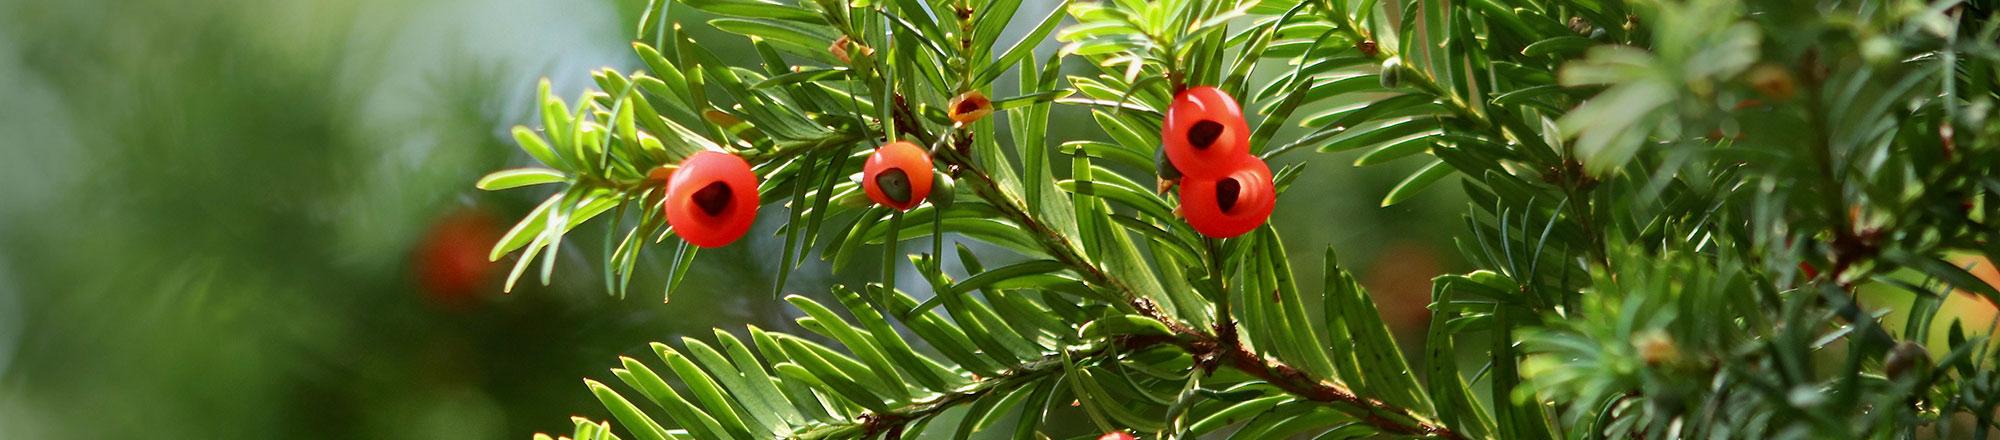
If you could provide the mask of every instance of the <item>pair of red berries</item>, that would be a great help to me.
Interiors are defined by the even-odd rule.
[[[712,151],[702,151],[689,156],[677,168],[669,169],[658,179],[666,181],[666,191],[662,204],[665,215],[676,234],[691,244],[702,247],[718,247],[728,245],[747,233],[754,223],[759,205],[757,176],[747,162],[738,156]],[[931,158],[924,149],[908,142],[896,141],[879,147],[864,166],[864,190],[869,198],[879,204],[901,210],[911,209],[926,199],[932,190],[933,176]]]
[[[1170,164],[1181,176],[1180,211],[1190,226],[1203,235],[1215,238],[1236,237],[1255,229],[1267,221],[1275,207],[1276,190],[1271,171],[1264,161],[1249,153],[1249,131],[1240,107],[1232,97],[1216,87],[1202,86],[1188,89],[1177,94],[1166,114],[1162,130],[1163,151]]]

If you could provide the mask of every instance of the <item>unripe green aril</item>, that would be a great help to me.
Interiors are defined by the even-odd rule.
[[[1167,157],[1165,148],[1161,148],[1156,150],[1155,164],[1157,177],[1165,180],[1177,180],[1183,177],[1182,173],[1173,164]]]
[[[952,205],[955,197],[955,180],[941,169],[933,171],[932,188],[927,200],[938,209],[949,209]]]
[[[1874,36],[1868,38],[1861,43],[1861,53],[1864,60],[1871,65],[1879,67],[1885,66],[1895,63],[1900,56],[1901,50],[1894,41],[1887,37],[1881,36]]]
[[[1402,74],[1402,69],[1400,57],[1392,56],[1382,62],[1379,75],[1382,87],[1387,88],[1397,88],[1400,84],[1400,77]]]
[[[1922,345],[1909,341],[1904,341],[1892,348],[1886,360],[1884,371],[1886,376],[1892,380],[1901,380],[1913,374],[1927,374],[1932,362],[1928,352]]]

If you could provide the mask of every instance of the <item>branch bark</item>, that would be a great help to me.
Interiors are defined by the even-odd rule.
[[[1118,292],[1131,311],[1164,323],[1175,336],[1161,341],[1173,343],[1198,359],[1206,359],[1266,381],[1290,393],[1309,400],[1325,403],[1385,432],[1449,439],[1464,439],[1461,435],[1410,410],[1358,395],[1341,385],[1310,377],[1297,368],[1252,352],[1242,347],[1233,334],[1227,339],[1188,325],[1162,311],[1150,296],[1142,294],[1093,263],[1065,237],[1059,234],[997,188],[990,176],[967,158],[950,149],[939,155],[944,161],[959,166],[972,184],[975,194],[1000,210],[1002,214],[1035,234],[1038,241],[1055,260],[1069,266],[1089,283]],[[1216,317],[1222,322],[1230,321],[1229,317]]]
[[[1267,381],[1292,394],[1331,406],[1385,432],[1449,439],[1464,439],[1461,435],[1408,409],[1359,396],[1344,386],[1308,376],[1297,368],[1244,349],[1234,335],[1225,340],[1206,330],[1195,328],[1163,312],[1154,300],[1095,264],[1070,240],[1029,212],[1022,201],[1008,196],[987,173],[970,159],[967,145],[953,145],[934,152],[936,159],[952,167],[970,183],[974,194],[999,210],[1001,214],[1033,234],[1037,242],[1052,258],[1076,271],[1088,284],[1110,290],[1123,300],[1120,307],[1163,323],[1175,335],[1168,339],[1199,359],[1207,359]],[[946,139],[951,133],[928,133],[912,118],[916,114],[899,94],[891,94],[900,127],[921,139]],[[951,136],[954,143],[970,140],[965,136]],[[1218,321],[1229,322],[1231,317],[1218,316]]]

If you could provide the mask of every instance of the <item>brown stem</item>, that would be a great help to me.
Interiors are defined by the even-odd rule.
[[[1385,432],[1450,439],[1464,439],[1461,435],[1441,425],[1423,418],[1410,410],[1359,396],[1343,386],[1310,377],[1296,368],[1251,352],[1232,337],[1227,341],[1202,329],[1197,329],[1162,311],[1152,299],[1093,263],[1075,243],[1028,211],[1024,202],[1007,195],[987,173],[977,167],[971,159],[968,144],[935,151],[936,159],[958,170],[970,184],[975,194],[997,209],[1001,214],[1030,232],[1050,256],[1079,274],[1087,284],[1114,292],[1130,310],[1164,324],[1174,336],[1140,339],[1137,343],[1173,343],[1199,359],[1207,359],[1266,381],[1292,394],[1331,406]],[[945,395],[921,410],[938,410],[980,396],[966,394]],[[898,426],[911,420],[891,414],[872,416],[867,423],[884,426]],[[898,118],[915,114],[899,96],[892,94]],[[921,139],[938,139],[951,133],[933,135],[917,127],[905,128]],[[955,143],[970,144],[968,135],[949,138]],[[1229,317],[1220,315],[1219,320],[1228,321]],[[1127,338],[1127,346],[1136,342]],[[991,392],[990,388],[975,393]],[[1028,371],[1038,371],[1025,365]]]
[[[844,425],[821,428],[829,430],[845,430],[858,428],[865,438],[878,434],[899,432],[910,423],[939,414],[960,404],[968,403],[989,395],[1015,389],[1064,370],[1064,358],[1091,359],[1106,357],[1121,352],[1138,351],[1169,342],[1170,338],[1154,336],[1127,336],[1114,339],[1110,342],[1071,351],[1067,354],[1047,355],[953,393],[944,394],[922,401],[913,403],[886,413],[872,413],[861,416],[856,425]]]
[[[1408,410],[1376,400],[1362,397],[1339,385],[1328,383],[1311,377],[1296,368],[1251,352],[1237,344],[1220,345],[1216,339],[1198,337],[1182,347],[1193,353],[1199,353],[1203,350],[1222,350],[1218,353],[1211,353],[1221,364],[1261,379],[1290,393],[1310,400],[1331,404],[1334,408],[1357,418],[1363,422],[1389,433],[1450,439],[1460,439],[1464,437],[1436,423],[1424,419]]]
[[[1101,358],[1123,352],[1140,351],[1162,345],[1172,345],[1199,357],[1212,357],[1220,364],[1265,381],[1291,394],[1313,401],[1331,404],[1337,409],[1387,433],[1448,439],[1464,439],[1460,434],[1411,414],[1408,410],[1359,396],[1340,386],[1314,379],[1293,367],[1268,359],[1237,346],[1225,346],[1212,337],[1196,333],[1171,336],[1122,336],[1109,343],[1070,352],[1067,356],[1073,358]],[[837,430],[858,430],[865,436],[896,432],[913,422],[995,393],[1009,391],[1063,371],[1064,354],[1045,356],[958,392],[942,395],[885,413],[872,413],[862,416],[855,425],[830,426],[822,429]]]
[[[1251,352],[1231,337],[1226,339],[1186,324],[1162,311],[1153,300],[1090,262],[1071,242],[1022,208],[1020,204],[1000,191],[989,176],[960,154],[941,154],[943,160],[962,167],[976,194],[996,207],[1002,214],[1035,234],[1039,242],[1054,259],[1069,266],[1091,284],[1106,287],[1119,294],[1132,311],[1165,324],[1175,336],[1171,338],[1160,338],[1159,342],[1171,342],[1199,359],[1204,359],[1266,381],[1290,393],[1313,401],[1325,403],[1385,432],[1407,435],[1418,435],[1449,439],[1463,439],[1461,435],[1437,423],[1427,420],[1407,409],[1359,396],[1343,386],[1310,377],[1296,368]],[[1228,322],[1228,317],[1217,317]]]

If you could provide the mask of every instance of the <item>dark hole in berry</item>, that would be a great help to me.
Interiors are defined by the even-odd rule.
[[[980,110],[982,106],[978,99],[965,99],[960,101],[954,110],[958,114],[969,114]]]
[[[1187,138],[1191,145],[1198,149],[1205,149],[1212,145],[1220,136],[1224,130],[1224,126],[1217,122],[1210,120],[1203,120],[1194,124],[1188,131]]]
[[[879,174],[875,178],[875,182],[880,189],[884,196],[897,203],[907,203],[911,197],[911,184],[905,171],[898,168],[892,168]]]
[[[713,182],[692,194],[693,202],[704,212],[710,216],[719,216],[729,207],[733,193],[731,187],[721,182]]]
[[[1235,178],[1224,178],[1216,184],[1216,195],[1218,205],[1225,214],[1232,211],[1239,198],[1241,189],[1241,185]]]

